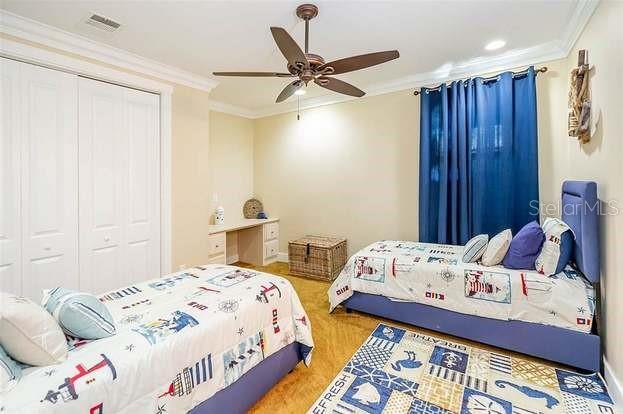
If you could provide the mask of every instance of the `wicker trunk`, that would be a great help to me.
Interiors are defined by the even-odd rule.
[[[346,239],[317,236],[305,236],[305,237],[289,242],[288,254],[290,274],[311,277],[329,281],[333,281],[343,268],[347,260],[347,246]]]

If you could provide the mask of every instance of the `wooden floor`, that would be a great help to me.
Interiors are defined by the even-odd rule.
[[[312,332],[315,345],[311,366],[307,367],[301,362],[293,372],[287,375],[249,411],[254,414],[265,413],[305,413],[329,383],[337,374],[378,324],[385,319],[356,312],[347,314],[342,308],[336,309],[332,314],[328,313],[329,304],[327,294],[329,283],[289,275],[287,263],[276,263],[266,267],[249,266],[238,262],[236,265],[250,268],[282,276],[290,280],[298,294],[311,322]],[[406,327],[411,330],[486,349],[493,349],[484,345],[392,321],[386,321],[394,325]]]

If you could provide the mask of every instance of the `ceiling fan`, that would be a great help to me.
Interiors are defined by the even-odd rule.
[[[276,27],[270,27],[271,31],[276,44],[287,61],[287,73],[271,72],[212,72],[217,76],[258,77],[268,77],[297,78],[283,89],[276,99],[277,103],[284,101],[311,81],[322,87],[339,93],[357,97],[365,96],[365,92],[348,83],[329,76],[350,72],[380,64],[398,58],[400,53],[396,50],[386,51],[365,54],[341,59],[326,63],[320,55],[309,53],[309,21],[318,15],[318,7],[312,4],[303,4],[296,8],[296,15],[305,21],[305,51],[304,53],[284,28]]]

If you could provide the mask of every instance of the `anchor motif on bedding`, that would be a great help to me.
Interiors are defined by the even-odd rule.
[[[271,282],[270,282],[268,286],[261,285],[261,288],[259,292],[256,296],[256,299],[258,302],[267,304],[271,302],[271,298],[276,300],[282,297],[281,291],[278,286]]]
[[[75,374],[65,378],[63,383],[58,386],[56,390],[49,390],[45,396],[40,402],[47,401],[55,405],[58,401],[66,402],[73,400],[77,400],[79,396],[79,392],[86,388],[98,379],[103,380],[104,376],[109,376],[113,382],[117,377],[117,372],[115,367],[108,357],[104,354],[98,355],[101,359],[90,366],[80,363],[75,365]]]
[[[522,386],[506,381],[502,380],[498,380],[494,383],[500,388],[506,388],[507,385],[515,389],[525,395],[532,398],[539,399],[545,399],[547,409],[550,409],[559,404],[559,400],[544,392],[532,388],[527,386]]]
[[[419,368],[422,364],[422,362],[418,361],[415,352],[411,351],[403,351],[407,356],[407,358],[401,360],[395,361],[397,362],[391,364],[391,367],[396,371],[400,372],[402,368],[411,369]]]

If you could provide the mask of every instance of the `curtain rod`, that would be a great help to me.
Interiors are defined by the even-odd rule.
[[[544,66],[537,69],[535,69],[535,74],[544,73],[548,71],[547,67]],[[498,80],[500,74],[491,77],[483,78],[483,81],[486,82],[496,80]],[[528,73],[528,69],[522,71],[513,73],[513,77],[520,76],[524,75]],[[432,88],[425,88],[431,91],[436,91],[440,90],[443,83],[442,84],[436,87]],[[420,90],[416,90],[412,93],[416,96],[420,94],[421,92],[421,88]]]

